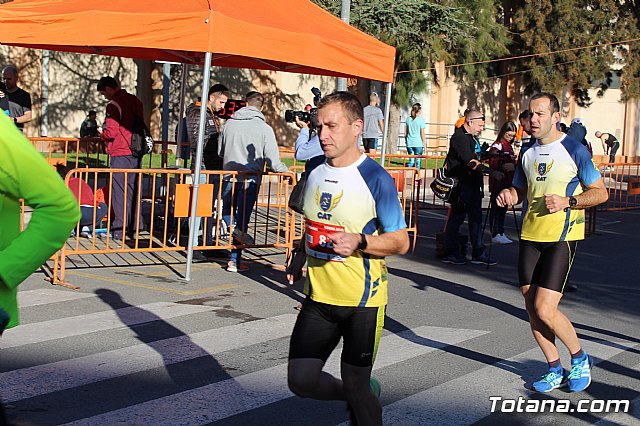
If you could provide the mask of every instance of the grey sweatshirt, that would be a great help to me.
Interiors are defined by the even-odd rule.
[[[227,121],[220,136],[219,152],[223,159],[223,170],[240,171],[263,172],[265,163],[269,169],[276,172],[288,172],[288,167],[281,162],[278,147],[273,129],[265,121],[265,117],[256,107],[246,106],[235,112]]]

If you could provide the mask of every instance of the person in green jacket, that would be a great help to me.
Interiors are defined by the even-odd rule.
[[[17,286],[31,274],[65,243],[72,229],[81,217],[77,201],[58,174],[6,116],[0,116],[0,308],[8,317],[7,329],[19,324],[16,296]],[[30,221],[24,232],[20,232],[20,199],[34,210]]]
[[[0,335],[8,328],[15,327],[19,323],[17,299],[17,286],[31,274],[65,243],[72,229],[80,218],[80,210],[76,199],[57,173],[15,126],[11,119],[4,114],[0,114]],[[31,219],[24,232],[20,232],[21,198],[26,205],[33,208]],[[6,419],[0,402],[0,424],[6,424]]]

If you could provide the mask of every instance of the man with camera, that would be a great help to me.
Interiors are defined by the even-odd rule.
[[[452,199],[445,228],[445,249],[447,254],[441,262],[457,265],[466,264],[467,258],[460,253],[458,234],[460,227],[468,214],[469,233],[472,246],[472,258],[471,263],[478,264],[495,265],[497,262],[490,258],[482,241],[482,204],[484,180],[483,173],[489,174],[498,181],[502,179],[503,173],[491,169],[480,161],[481,148],[477,138],[484,129],[485,119],[483,112],[471,109],[465,112],[465,121],[463,125],[456,129],[450,140],[450,146],[446,159],[448,174],[459,179],[457,199]]]
[[[295,159],[299,161],[308,161],[305,165],[305,171],[307,172],[314,167],[324,161],[324,153],[321,147],[317,132],[317,108],[307,105],[304,111],[297,111],[289,110],[285,111],[285,122],[294,122],[300,130],[300,132],[295,144]],[[310,90],[314,95],[313,103],[315,107],[321,98],[321,93],[318,88],[314,87]]]

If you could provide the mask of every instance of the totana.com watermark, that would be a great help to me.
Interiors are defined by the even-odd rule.
[[[506,413],[571,413],[575,412],[580,413],[615,413],[622,412],[627,413],[629,409],[629,400],[599,400],[581,399],[574,403],[566,399],[550,399],[540,400],[521,397],[517,399],[507,399],[497,396],[490,396],[488,401],[491,401],[491,413],[497,412]]]

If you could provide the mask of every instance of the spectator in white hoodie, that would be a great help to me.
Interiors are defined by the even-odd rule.
[[[264,105],[264,97],[260,92],[250,91],[245,97],[247,105],[234,113],[226,123],[220,137],[219,153],[223,158],[223,170],[243,172],[237,175],[234,183],[231,175],[227,175],[223,183],[223,204],[222,215],[225,222],[231,227],[231,212],[232,208],[235,224],[233,234],[235,245],[254,244],[253,238],[247,232],[250,219],[256,200],[260,181],[260,175],[265,169],[265,164],[268,170],[276,172],[287,172],[288,168],[280,159],[278,147],[273,129],[265,122],[265,118],[261,111]],[[241,249],[233,249],[226,269],[231,272],[237,272],[240,268]]]

